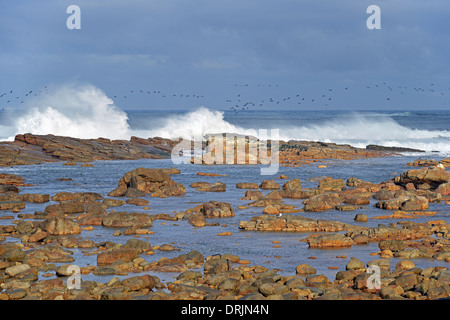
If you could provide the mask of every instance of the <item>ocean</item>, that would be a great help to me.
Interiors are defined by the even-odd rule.
[[[251,261],[251,265],[261,265],[271,269],[279,269],[282,274],[294,275],[296,265],[308,263],[333,281],[337,271],[333,267],[343,270],[351,256],[366,262],[379,258],[369,254],[378,251],[377,243],[330,250],[309,249],[307,243],[303,241],[310,233],[268,232],[243,231],[238,228],[239,222],[262,214],[263,208],[238,209],[251,201],[239,200],[246,191],[235,187],[238,182],[260,182],[267,179],[274,179],[283,173],[291,179],[299,178],[305,188],[317,187],[317,177],[329,176],[346,180],[353,177],[376,183],[388,180],[411,168],[406,165],[419,157],[438,160],[450,156],[450,111],[326,111],[266,110],[218,111],[202,106],[188,111],[158,110],[123,110],[114,105],[113,100],[94,90],[86,99],[71,100],[63,104],[31,106],[22,110],[5,110],[0,115],[0,140],[12,140],[17,133],[51,134],[85,138],[128,139],[132,136],[143,137],[188,138],[199,129],[204,133],[228,132],[252,135],[260,129],[279,129],[281,139],[331,142],[361,147],[371,144],[412,148],[427,151],[423,153],[407,153],[395,156],[349,161],[329,161],[326,168],[318,168],[317,163],[298,167],[280,167],[275,176],[261,176],[258,165],[226,165],[208,166],[189,164],[176,165],[170,160],[96,161],[93,168],[63,166],[59,163],[2,168],[1,172],[21,175],[32,186],[20,188],[23,193],[55,194],[62,191],[75,192],[97,192],[106,197],[125,173],[138,167],[157,168],[178,167],[182,173],[171,177],[186,186],[187,194],[181,197],[157,198],[148,197],[150,210],[128,205],[120,206],[119,211],[145,212],[152,214],[180,212],[210,200],[229,202],[235,210],[235,217],[208,220],[220,225],[194,228],[185,220],[173,221],[155,220],[151,229],[155,233],[142,238],[153,245],[172,244],[180,251],[165,252],[156,250],[154,256],[142,256],[149,261],[156,261],[162,257],[173,257],[195,249],[206,255],[230,253]],[[350,212],[334,210],[299,214],[308,217],[335,220],[368,227],[398,222],[394,219],[379,220],[374,217],[389,213],[372,207],[376,201],[372,199],[371,204]],[[113,237],[114,229],[96,226],[93,231],[82,231],[80,236],[98,242],[111,241],[124,243],[134,235]],[[190,184],[199,181],[215,182],[220,181],[227,185],[227,191],[210,193],[196,191]],[[86,255],[91,249],[72,248],[78,266],[96,265],[96,255]],[[433,220],[443,219],[450,223],[450,216],[444,204],[430,203],[429,210],[437,212]],[[415,266],[423,268],[446,264],[432,259],[414,259]],[[43,210],[47,204],[28,204],[23,213],[32,213]],[[105,283],[114,276],[98,276],[83,274],[83,280],[98,280]],[[356,222],[352,219],[359,213],[368,214],[368,223]],[[195,174],[200,171],[225,175],[220,177],[200,177]],[[286,203],[302,208],[302,200],[282,199]],[[172,281],[175,274],[155,274],[163,280]],[[415,218],[413,222],[426,222],[428,217]],[[232,236],[216,236],[223,231],[231,232]],[[392,270],[399,260],[394,257],[391,261]],[[2,224],[13,223],[13,220],[2,220]],[[72,181],[59,181],[60,178],[72,178]],[[346,254],[347,259],[335,258]],[[271,241],[278,241],[278,247]],[[311,261],[310,256],[318,257]]]

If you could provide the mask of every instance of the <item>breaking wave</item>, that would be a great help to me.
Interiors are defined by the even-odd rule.
[[[300,121],[293,123],[292,119],[277,117],[268,128],[250,117],[248,121],[238,120],[239,116],[225,117],[224,112],[201,107],[193,111],[178,113],[161,113],[157,116],[145,111],[140,115],[139,126],[131,127],[130,115],[115,105],[113,101],[101,90],[89,84],[83,85],[62,85],[44,96],[31,101],[22,112],[4,111],[0,113],[0,140],[12,140],[16,134],[30,133],[37,134],[50,134],[80,138],[91,138],[128,139],[132,136],[147,138],[156,136],[173,139],[182,138],[191,139],[199,134],[232,133],[258,136],[259,129],[279,129],[279,138],[286,141],[295,140],[331,142],[342,144],[349,144],[356,147],[364,147],[370,144],[386,146],[414,148],[430,152],[435,151],[450,154],[450,132],[446,130],[411,129],[398,123],[392,115],[382,114],[348,113],[341,117],[325,117],[319,121],[308,123]],[[403,112],[399,116],[412,116],[410,112]],[[272,133],[268,130],[268,139]]]

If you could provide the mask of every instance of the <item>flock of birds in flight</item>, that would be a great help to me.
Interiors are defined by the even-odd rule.
[[[238,90],[234,97],[225,99],[225,108],[234,112],[248,110],[257,110],[267,106],[272,107],[287,106],[291,107],[296,106],[316,107],[321,106],[326,108],[332,104],[336,97],[335,94],[339,92],[349,96],[352,88],[349,86],[343,86],[339,88],[330,88],[324,89],[322,93],[314,96],[309,96],[300,92],[291,95],[283,96],[272,94],[260,100],[250,99],[245,99],[246,94],[245,90],[248,88],[261,90],[266,94],[271,90],[275,90],[280,86],[277,84],[259,85],[239,84],[232,85]],[[380,98],[389,103],[393,97],[400,95],[411,94],[411,92],[441,96],[444,100],[450,93],[450,85],[438,88],[435,83],[431,83],[426,87],[417,87],[399,86],[382,82],[378,84],[364,85],[358,89],[375,90],[379,90]],[[112,96],[114,101],[118,101],[122,103],[127,104],[124,99],[131,99],[137,95],[146,95],[151,99],[150,97],[157,97],[161,99],[177,98],[201,100],[206,96],[195,93],[166,93],[159,90],[153,90],[133,89],[119,95],[116,94]],[[30,98],[48,94],[48,85],[38,90],[27,90],[20,95],[11,89],[0,94],[0,110],[11,107],[17,107],[24,103]],[[450,102],[443,102],[442,105],[450,105]]]

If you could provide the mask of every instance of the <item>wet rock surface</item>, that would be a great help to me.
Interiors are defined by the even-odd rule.
[[[186,190],[183,185],[171,179],[171,175],[180,173],[176,168],[160,169],[138,168],[125,174],[108,196],[93,192],[71,192],[59,191],[53,194],[24,193],[19,189],[26,186],[26,180],[16,175],[1,175],[0,206],[2,216],[13,215],[13,223],[0,224],[0,300],[36,299],[45,300],[91,299],[96,300],[248,300],[252,299],[271,300],[374,300],[385,299],[432,300],[450,297],[450,277],[448,266],[450,259],[449,224],[444,220],[429,219],[415,223],[414,217],[433,217],[428,207],[448,200],[448,174],[444,169],[426,165],[417,171],[408,170],[386,182],[372,183],[353,178],[347,180],[325,177],[317,179],[317,188],[305,188],[300,179],[266,180],[261,179],[260,183],[243,183],[235,188],[243,198],[236,197],[254,211],[232,227],[235,231],[213,229],[221,240],[233,239],[234,233],[265,232],[270,235],[279,232],[299,233],[303,238],[298,243],[314,250],[345,248],[375,244],[378,249],[367,263],[347,256],[335,257],[344,263],[343,269],[330,264],[329,268],[338,270],[334,279],[327,277],[307,262],[306,257],[299,257],[297,266],[289,271],[252,264],[246,257],[224,252],[209,256],[193,248],[187,248],[175,243],[158,243],[157,237],[151,238],[155,223],[171,223],[178,228],[191,228],[199,233],[206,228],[220,228],[239,212],[229,202],[213,200],[215,196],[229,192],[220,181],[197,185],[204,190]],[[152,214],[121,209],[140,206],[152,205],[152,197],[170,197],[169,201],[188,192],[207,192],[211,200],[194,204],[182,212]],[[346,212],[363,206],[370,206],[399,221],[367,228],[367,220],[384,218]],[[80,286],[74,289],[69,280],[73,274],[70,267],[79,264],[79,255],[92,256],[94,263],[79,266]],[[86,232],[101,228],[115,237],[115,241],[85,237]],[[380,268],[380,288],[373,288],[370,278],[373,265]],[[418,267],[416,259],[435,259],[435,266],[423,269]],[[336,213],[336,220],[322,219],[316,216],[329,211]],[[355,218],[352,223],[339,222],[339,215],[348,214]],[[87,280],[83,276],[107,277],[107,281]],[[28,206],[40,206],[41,211],[27,212]],[[298,207],[284,202],[297,200]],[[162,280],[167,273],[173,276],[168,280]],[[392,264],[392,259],[401,260]]]

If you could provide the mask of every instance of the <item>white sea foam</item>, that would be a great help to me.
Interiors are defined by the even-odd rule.
[[[6,112],[5,117],[9,117],[9,125],[3,124],[1,135],[3,139],[12,140],[15,134],[23,133],[44,134],[50,134],[80,138],[91,138],[106,137],[116,139],[127,139],[130,135],[130,129],[128,123],[128,117],[126,113],[115,106],[112,100],[101,90],[91,85],[83,85],[73,84],[58,87],[46,94],[27,102],[27,109],[19,115],[15,112]]]

